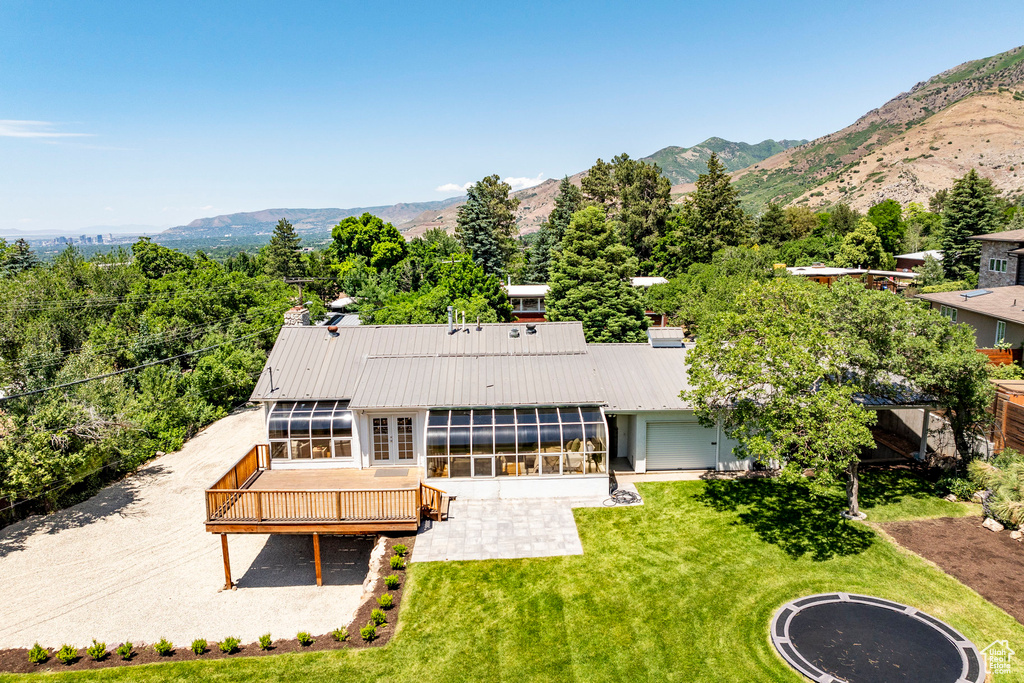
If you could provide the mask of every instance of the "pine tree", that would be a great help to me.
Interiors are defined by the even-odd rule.
[[[584,197],[589,201],[605,208],[608,219],[619,223],[623,241],[634,249],[643,269],[651,268],[649,262],[659,239],[664,233],[669,210],[671,183],[661,172],[657,164],[631,159],[628,154],[619,154],[608,164],[599,159],[581,180]]]
[[[301,238],[299,238],[291,223],[286,219],[282,218],[278,222],[266,251],[265,272],[270,276],[283,278],[288,277],[296,277],[302,275],[302,263],[300,249]]]
[[[619,242],[616,224],[608,221],[602,208],[592,206],[575,213],[562,241],[562,249],[555,254],[551,271],[550,289],[546,301],[548,319],[552,321],[581,320],[588,342],[640,342],[645,340],[644,331],[647,326],[641,294],[630,284],[630,278],[635,272],[638,263],[630,248]]]
[[[789,239],[789,230],[785,214],[780,205],[775,203],[769,202],[764,211],[758,219],[757,226],[757,239],[759,244],[766,245],[777,245]]]
[[[560,249],[562,239],[574,213],[582,208],[583,198],[581,190],[570,182],[566,176],[560,183],[558,192],[554,201],[554,207],[545,222],[541,225],[530,253],[530,260],[527,272],[527,279],[532,282],[542,283],[548,281],[553,253]]]
[[[728,246],[737,246],[749,237],[750,227],[746,214],[740,207],[737,191],[731,184],[731,178],[714,152],[708,160],[708,173],[699,175],[695,190],[687,199],[679,213],[670,219],[670,226],[658,247],[658,261],[663,272],[672,273],[684,272],[692,263],[710,263],[714,252]]]
[[[972,168],[964,177],[956,180],[945,200],[943,211],[943,229],[942,236],[943,264],[948,280],[972,279],[976,274],[980,264],[980,241],[968,239],[973,236],[994,232],[1002,227],[1002,217],[995,199],[996,191],[991,181],[980,175]]]
[[[455,235],[465,250],[472,254],[474,261],[484,269],[485,273],[502,276],[515,255],[518,230],[515,215],[520,199],[510,197],[511,185],[501,181],[499,175],[489,175],[467,189],[467,202],[458,208]]]
[[[39,261],[35,254],[28,243],[24,238],[19,238],[8,250],[3,266],[5,271],[13,275],[34,267],[39,265]]]

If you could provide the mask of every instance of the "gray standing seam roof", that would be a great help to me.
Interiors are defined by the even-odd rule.
[[[679,397],[682,391],[690,388],[686,363],[687,348],[655,348],[647,344],[589,344],[589,352],[604,390],[607,411],[684,410],[692,408]]]

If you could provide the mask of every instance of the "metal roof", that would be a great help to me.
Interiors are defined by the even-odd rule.
[[[658,284],[666,284],[669,282],[666,278],[659,276],[635,276],[631,278],[631,285],[635,287],[649,287]]]
[[[410,357],[377,357],[367,359],[350,404],[352,408],[392,407],[396,408],[603,404],[603,393],[597,380],[595,367],[586,353],[560,355],[534,355]]]
[[[691,408],[679,396],[681,391],[689,388],[686,360],[687,348],[655,348],[647,344],[589,344],[589,355],[598,371],[608,411],[682,410]]]
[[[898,255],[893,258],[898,259],[919,260],[923,261],[926,257],[930,256],[935,259],[941,261],[943,257],[943,252],[940,250],[929,250],[925,251],[922,251]]]
[[[586,354],[587,346],[580,322],[536,323],[536,334],[528,334],[525,325],[512,323],[484,324],[478,329],[474,323],[450,335],[446,325],[342,326],[332,335],[324,326],[287,326],[282,328],[252,395],[252,400],[295,399],[340,399],[353,397],[368,357],[516,356],[533,355]],[[515,339],[509,336],[514,328],[520,335]]]

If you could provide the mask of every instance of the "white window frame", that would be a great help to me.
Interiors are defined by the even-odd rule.
[[[1005,338],[1006,330],[1006,322],[1001,320],[997,320],[996,323],[995,345],[998,345],[1004,342]]]
[[[1007,259],[990,258],[989,265],[989,269],[991,272],[1006,273],[1008,263]]]
[[[958,309],[949,306],[941,305],[940,312],[942,316],[948,318],[951,322],[956,323],[957,321],[957,315]]]

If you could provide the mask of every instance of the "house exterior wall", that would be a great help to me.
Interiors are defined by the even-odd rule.
[[[911,271],[916,267],[923,266],[925,260],[921,259],[897,258],[895,269],[901,271]]]
[[[970,325],[974,330],[976,341],[976,348],[992,349],[995,344],[996,324],[999,319],[951,306],[957,309],[957,323]],[[1004,341],[1018,348],[1024,341],[1024,325],[1015,322],[1005,321],[1006,325]],[[940,310],[943,304],[936,302],[930,302],[933,309]]]
[[[979,270],[979,288],[987,288],[1009,286],[1015,285],[1018,267],[1018,257],[1008,256],[1009,251],[1017,248],[1018,243],[983,240],[981,250],[981,258]],[[1006,272],[993,271],[989,269],[991,259],[1006,260],[1007,264]]]
[[[652,422],[697,422],[696,416],[692,410],[682,410],[680,411],[660,411],[638,412],[625,415],[617,414],[618,418],[628,417],[627,455],[636,473],[647,473],[647,423]],[[732,450],[736,442],[725,437],[719,426],[716,435],[717,450],[717,471],[738,471],[750,469],[752,462],[748,459],[738,460],[733,454]],[[621,458],[624,454],[621,450],[619,454]]]

